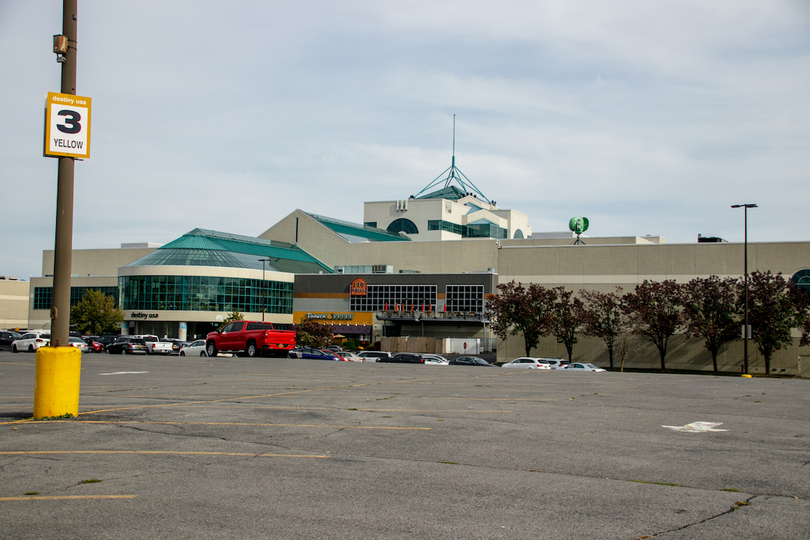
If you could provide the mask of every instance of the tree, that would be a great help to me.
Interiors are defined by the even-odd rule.
[[[88,289],[79,303],[71,307],[70,314],[71,326],[83,334],[100,335],[106,333],[119,333],[121,324],[124,319],[124,313],[118,306],[114,298],[99,291]]]
[[[603,293],[593,290],[584,289],[580,291],[583,301],[583,310],[584,334],[602,339],[608,349],[610,368],[614,369],[614,359],[617,339],[621,337],[626,329],[626,318],[623,311],[624,301],[621,295],[622,287],[616,287],[616,293]]]
[[[764,272],[754,271],[749,275],[748,315],[752,339],[756,342],[758,351],[764,357],[766,374],[770,374],[770,366],[773,353],[793,343],[791,329],[801,327],[805,324],[807,316],[808,297],[790,281],[786,281],[780,273],[774,275],[770,271]],[[739,282],[738,287],[738,297],[744,300],[744,282]]]
[[[682,286],[682,302],[686,337],[702,337],[705,341],[705,346],[711,354],[714,373],[718,371],[717,358],[718,351],[722,346],[739,338],[741,323],[738,313],[738,305],[737,296],[738,280],[734,278],[721,279],[716,275],[708,278],[695,278]]]
[[[551,332],[555,337],[558,343],[563,344],[566,348],[568,356],[568,362],[572,361],[573,346],[578,342],[577,336],[577,332],[583,324],[583,302],[578,298],[572,298],[574,292],[570,291],[566,291],[564,287],[554,287],[556,299],[553,306],[553,315],[551,323]]]
[[[487,300],[487,309],[490,313],[492,318],[491,329],[500,339],[506,339],[506,335],[516,335],[521,332],[524,337],[526,356],[530,356],[530,351],[537,346],[540,338],[550,334],[556,296],[555,291],[532,283],[527,289],[519,283],[512,282],[505,284],[501,284],[497,287],[500,292]]]
[[[644,280],[641,284],[637,285],[634,293],[627,293],[624,298],[625,304],[624,311],[634,332],[647,338],[658,348],[662,372],[665,368],[665,360],[669,338],[673,336],[682,326],[681,312],[679,303],[680,287],[674,280],[667,280],[660,282]]]
[[[235,321],[244,320],[244,314],[235,310],[229,314],[226,318],[223,323],[223,325]]]
[[[315,348],[323,348],[329,345],[332,340],[332,326],[319,323],[315,320],[310,319],[306,319],[295,327],[296,335],[296,342],[298,345],[307,346]]]

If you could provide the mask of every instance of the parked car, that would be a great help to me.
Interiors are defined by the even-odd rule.
[[[342,357],[348,361],[357,362],[362,362],[366,360],[360,356],[354,352],[343,351],[338,352]]]
[[[102,344],[102,346],[106,349],[107,346],[115,341],[119,336],[117,335],[100,335],[95,341]]]
[[[402,363],[416,363],[423,364],[425,363],[425,359],[422,354],[416,353],[400,352],[402,353],[397,353],[389,357],[382,357],[378,358],[377,362]]]
[[[379,351],[362,351],[357,355],[363,358],[370,361],[379,361],[380,358],[386,358],[391,356],[391,352]]]
[[[23,336],[20,333],[12,331],[0,331],[0,347],[6,347],[10,348],[13,341],[20,339]]]
[[[566,371],[576,371],[599,372],[606,372],[606,370],[592,364],[580,363],[571,363],[566,369]]]
[[[184,344],[180,350],[179,356],[193,356],[206,357],[206,345],[205,340],[197,340],[190,343]]]
[[[107,354],[147,354],[147,347],[145,342],[142,338],[133,336],[119,336],[115,341],[107,346],[105,350]]]
[[[503,368],[512,368],[535,369],[542,369],[551,370],[552,368],[550,363],[544,359],[532,357],[520,357],[502,365]]]
[[[333,344],[326,347],[325,350],[329,350],[335,352],[341,352],[344,350],[341,346],[336,344]]]
[[[207,353],[208,357],[214,357],[220,352],[227,351],[252,357],[265,353],[272,354],[285,354],[295,347],[295,331],[289,330],[276,330],[271,322],[245,321],[240,320],[228,323],[214,332],[209,332],[206,339]]]
[[[461,356],[454,359],[450,360],[449,365],[475,366],[480,367],[496,367],[491,364],[482,358],[473,356]]]
[[[173,350],[172,343],[161,339],[154,335],[139,335],[138,337],[144,341],[146,345],[146,350],[147,354],[162,354],[166,355],[171,354],[172,350]]]
[[[89,351],[89,347],[87,343],[80,337],[70,336],[67,344],[71,347],[78,348],[82,353],[86,353]]]
[[[98,341],[92,340],[88,342],[85,340],[87,342],[88,348],[88,352],[103,352],[104,348],[104,345]]]
[[[179,355],[179,353],[185,343],[178,339],[172,338],[160,338],[158,341],[171,344],[172,349],[169,354],[175,355]]]
[[[570,363],[569,361],[560,359],[553,359],[549,358],[545,359],[550,365],[552,370],[559,369],[565,369]]]
[[[342,357],[331,351],[318,349],[307,347],[303,347],[301,348],[297,348],[289,351],[288,356],[294,358],[339,361],[344,361]]]
[[[50,334],[34,331],[22,335],[19,339],[12,342],[11,347],[11,351],[15,353],[23,351],[33,352],[41,347],[50,344]]]
[[[449,360],[441,355],[431,354],[423,354],[424,361],[425,365],[449,365]]]

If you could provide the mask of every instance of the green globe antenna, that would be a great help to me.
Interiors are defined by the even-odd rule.
[[[577,235],[576,241],[572,245],[580,244],[585,245],[585,243],[580,239],[580,235],[588,229],[589,224],[589,220],[584,217],[572,217],[569,222],[569,230],[573,232]]]

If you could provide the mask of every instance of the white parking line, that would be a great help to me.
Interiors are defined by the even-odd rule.
[[[661,425],[663,427],[672,429],[676,431],[696,433],[705,432],[723,432],[729,430],[723,429],[713,429],[717,426],[722,425],[722,423],[718,423],[698,421],[687,424],[683,426],[671,426]]]
[[[150,373],[147,371],[121,371],[123,372],[119,372],[101,373],[100,375],[104,376],[109,375],[133,374],[141,374]]]

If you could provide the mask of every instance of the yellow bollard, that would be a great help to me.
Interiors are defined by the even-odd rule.
[[[33,418],[48,418],[70,414],[74,416],[78,416],[80,381],[81,357],[81,351],[73,347],[52,347],[48,346],[39,348],[36,353],[36,379]]]

